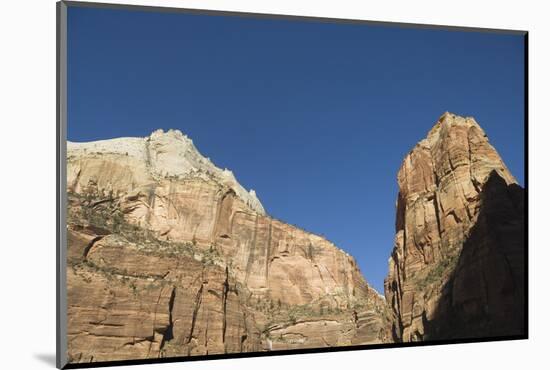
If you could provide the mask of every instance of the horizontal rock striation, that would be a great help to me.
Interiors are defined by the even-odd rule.
[[[229,171],[218,169],[198,153],[188,138],[176,131],[157,131],[148,138],[129,138],[68,145],[68,187],[69,192],[68,243],[68,272],[69,356],[72,362],[82,362],[213,354],[375,343],[389,341],[387,312],[384,299],[365,282],[354,259],[326,239],[267,216],[255,194],[244,190]]]
[[[473,118],[465,118],[446,112],[430,131],[426,139],[420,141],[405,158],[398,174],[399,193],[397,198],[395,243],[389,262],[389,273],[385,282],[385,296],[393,316],[392,333],[394,341],[410,341],[473,338],[516,335],[524,334],[524,298],[523,190],[510,173],[480,127]]]

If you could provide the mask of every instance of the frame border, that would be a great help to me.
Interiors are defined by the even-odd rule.
[[[356,24],[367,24],[375,26],[385,26],[405,28],[426,29],[432,30],[435,29],[451,31],[482,32],[487,32],[501,34],[509,34],[522,35],[527,34],[528,30],[505,29],[474,27],[467,27],[433,24],[415,23],[384,21],[362,20],[358,19],[292,15],[261,13],[234,11],[216,10],[196,8],[184,8],[164,6],[117,4],[98,2],[87,2],[67,0],[59,1],[71,7],[80,7],[138,11],[147,12],[156,12],[179,13],[202,15],[246,17],[260,19],[267,19],[318,22],[333,23]]]
[[[67,201],[66,181],[67,115],[67,4],[59,1],[56,5],[56,34],[57,38],[56,57],[56,86],[57,90],[56,99],[56,201],[57,208],[56,217],[56,240],[57,244],[56,253],[56,368],[63,368],[67,363],[67,287],[66,283],[67,249],[66,209]]]
[[[506,341],[511,340],[524,340],[529,338],[529,283],[529,249],[528,236],[529,232],[528,215],[529,202],[528,191],[528,118],[529,104],[528,93],[529,31],[523,30],[452,26],[435,24],[393,22],[308,16],[275,14],[174,7],[71,1],[62,0],[56,3],[57,27],[56,99],[57,127],[56,160],[56,196],[57,202],[56,225],[57,230],[56,267],[56,365],[57,369],[70,369],[181,362],[277,356],[285,355],[351,351],[390,348],[399,348]],[[149,12],[179,13],[200,15],[241,17],[246,18],[369,25],[417,29],[488,33],[523,36],[524,44],[524,244],[525,271],[524,335],[481,338],[472,338],[430,341],[393,343],[271,351],[267,352],[252,352],[143,359],[108,361],[85,363],[67,363],[67,306],[66,273],[67,240],[66,223],[66,208],[67,202],[66,181],[67,107],[67,19],[68,7],[79,7]]]

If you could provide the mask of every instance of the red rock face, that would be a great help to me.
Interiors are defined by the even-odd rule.
[[[155,244],[145,245],[132,242],[117,234],[111,234],[95,238],[86,254],[81,255],[80,260],[72,260],[68,271],[69,333],[69,354],[72,362],[83,362],[147,358],[176,355],[208,354],[260,350],[260,334],[254,327],[249,311],[241,302],[234,278],[217,265],[200,262],[190,256],[189,251],[166,245],[164,250],[158,250]],[[71,229],[69,235],[73,241],[90,239],[85,233]],[[70,249],[75,249],[76,243],[69,244]]]
[[[389,263],[389,274],[385,282],[385,293],[388,304],[393,313],[393,336],[395,341],[409,341],[522,335],[524,331],[524,294],[523,193],[480,127],[472,118],[464,118],[446,112],[429,133],[405,158],[398,174],[399,193],[397,203],[395,244]]]
[[[389,340],[385,301],[364,280],[353,258],[326,239],[265,215],[255,197],[239,196],[232,182],[224,183],[206,173],[194,173],[183,176],[161,175],[163,169],[149,170],[155,156],[132,154],[135,146],[127,145],[131,155],[107,150],[109,144],[101,143],[100,150],[69,152],[68,166],[69,210],[68,272],[69,356],[73,362],[81,362],[212,354],[379,343]],[[186,153],[183,149],[163,147],[161,152]],[[187,163],[178,156],[163,160],[168,163]]]
[[[385,342],[489,337],[524,334],[524,294],[523,193],[476,121],[445,113],[422,141],[407,155],[399,171],[395,245],[389,263],[389,273],[385,283],[385,300],[367,285],[354,259],[328,240],[268,216],[256,196],[239,185],[230,171],[217,169],[192,146],[192,142],[181,134],[157,132],[148,139],[125,139],[78,145],[68,151],[68,354],[71,362],[103,361],[369,344]]]

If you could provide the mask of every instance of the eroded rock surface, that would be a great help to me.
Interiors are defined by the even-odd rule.
[[[365,282],[353,258],[324,238],[269,217],[253,191],[247,192],[229,170],[221,170],[200,155],[189,139],[178,131],[157,131],[147,138],[126,138],[68,145],[68,271],[69,357],[72,362],[83,362],[242,352],[377,343],[389,341],[388,317],[384,299]]]
[[[385,282],[386,300],[393,314],[392,337],[397,341],[409,341],[470,338],[517,335],[524,334],[524,270],[523,190],[510,173],[480,127],[473,118],[465,118],[446,112],[438,121],[424,140],[420,141],[405,158],[398,174],[399,193],[397,203],[395,246],[389,261],[389,274]]]

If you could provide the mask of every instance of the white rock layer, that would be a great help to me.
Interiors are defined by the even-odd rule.
[[[191,139],[178,130],[169,130],[165,132],[161,129],[153,132],[149,137],[141,138],[128,137],[80,143],[67,141],[67,156],[79,156],[96,153],[110,153],[130,156],[146,163],[148,169],[153,177],[158,178],[171,176],[180,178],[201,176],[210,177],[218,182],[231,188],[243,201],[260,214],[265,215],[265,211],[254,190],[247,191],[244,187],[239,184],[231,171],[227,169],[221,169],[214,165],[209,159],[201,155],[194,145]]]

